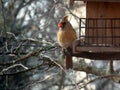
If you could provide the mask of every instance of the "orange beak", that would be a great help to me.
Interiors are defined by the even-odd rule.
[[[62,22],[59,22],[58,25],[58,27],[62,28],[63,26]]]

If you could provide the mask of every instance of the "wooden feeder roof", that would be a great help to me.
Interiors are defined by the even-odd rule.
[[[89,1],[102,2],[120,2],[120,0],[69,0],[72,1]]]
[[[120,0],[69,0],[69,5],[72,6],[74,5],[74,1],[78,1],[91,2],[119,2],[120,4]]]

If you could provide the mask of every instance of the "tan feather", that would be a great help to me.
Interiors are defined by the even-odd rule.
[[[75,31],[70,23],[67,18],[69,17],[67,16],[65,16],[65,18],[64,16],[61,22],[61,23],[64,22],[67,24],[64,26],[64,28],[59,27],[59,30],[57,34],[57,38],[60,46],[65,49],[66,48],[70,47],[72,45],[73,41],[75,41],[77,38],[76,32]]]

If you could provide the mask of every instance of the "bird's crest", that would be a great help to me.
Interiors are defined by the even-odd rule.
[[[68,16],[67,15],[63,17],[62,20],[63,22],[68,21]]]
[[[65,27],[66,23],[67,21],[68,23],[68,16],[64,16],[60,22],[58,23],[58,27],[63,28]]]

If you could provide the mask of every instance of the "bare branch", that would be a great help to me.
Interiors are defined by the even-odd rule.
[[[80,60],[79,64],[78,62],[73,64],[74,65],[73,68],[74,70],[79,71],[83,71],[89,74],[90,73],[94,74],[95,75],[102,76],[107,74],[106,71],[107,73],[107,69],[103,68],[95,68],[94,66],[90,65],[87,64],[84,60]]]
[[[19,40],[24,42],[27,41],[35,42],[33,43],[45,44],[53,46],[54,44],[50,42],[44,40],[42,41],[31,38],[26,38]]]
[[[10,32],[6,32],[6,34],[11,35],[17,40],[17,39],[14,33]]]
[[[65,72],[64,68],[57,62],[51,58],[52,57],[46,56],[44,54],[43,58],[47,58],[44,60],[49,60],[59,67],[59,68]]]
[[[28,67],[27,67],[22,64],[15,64],[13,65],[3,69],[0,73],[2,74],[3,73],[8,71],[9,70],[19,66],[23,67],[24,69],[28,69]]]
[[[81,89],[88,85],[89,84],[98,80],[105,79],[106,78],[111,80],[115,80],[116,77],[118,80],[118,77],[120,81],[120,75],[107,75],[105,76],[101,76],[92,80],[91,80],[85,84],[81,85],[82,86],[78,89]]]
[[[4,10],[4,4],[2,0],[0,0],[2,12],[3,22],[3,29],[4,29],[2,33],[0,33],[6,36],[4,37],[8,37],[6,35],[6,30],[7,32],[6,27],[6,22]]]
[[[40,52],[49,50],[56,47],[52,46],[48,46],[50,47],[45,48],[47,47],[40,49],[42,48],[40,48],[29,53],[22,57],[18,58],[18,59],[7,62],[3,63],[0,63],[0,65],[9,65],[17,63],[21,61],[23,61],[27,59],[32,56],[39,54]]]

